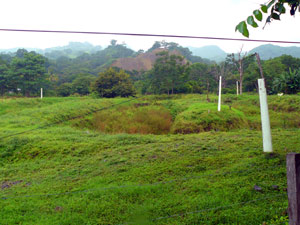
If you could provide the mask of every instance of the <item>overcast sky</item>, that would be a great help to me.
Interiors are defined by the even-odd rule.
[[[241,20],[245,20],[254,10],[259,8],[264,1],[260,0],[217,0],[213,1],[203,0],[154,0],[148,1],[132,0],[36,0],[6,0],[1,1],[0,29],[32,29],[55,30],[109,32],[144,33],[219,37],[236,38],[244,38],[241,34],[235,32],[235,27]],[[0,31],[1,38],[0,45],[1,49],[20,47],[45,48],[66,45],[69,41],[89,42],[95,45],[107,46],[111,39],[116,39],[120,43],[124,42],[134,50],[150,48],[155,41],[173,41],[181,45],[199,47],[206,45],[217,45],[227,52],[237,52],[244,44],[244,50],[248,50],[263,43],[248,43],[229,41],[209,41],[197,39],[175,39],[140,37],[70,34],[21,33],[17,32],[6,32]],[[282,17],[281,21],[274,21],[262,31],[263,23],[259,23],[260,27],[255,29],[250,29],[250,39],[256,39],[300,41],[300,34],[298,30],[300,26],[300,13],[294,17],[287,15]],[[266,16],[264,13],[264,21]]]

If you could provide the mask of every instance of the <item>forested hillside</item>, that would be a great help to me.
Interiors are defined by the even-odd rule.
[[[257,79],[261,77],[260,71],[255,57],[249,54],[239,53],[228,54],[224,60],[218,63],[198,56],[194,56],[190,50],[173,42],[156,42],[146,51],[140,50],[136,52],[123,44],[118,44],[116,40],[112,40],[109,46],[104,49],[85,43],[71,43],[67,46],[54,48],[50,51],[46,50],[45,56],[34,51],[30,52],[24,49],[20,49],[12,53],[0,53],[0,95],[21,96],[39,96],[40,88],[44,88],[46,96],[86,95],[99,93],[94,84],[100,72],[104,72],[112,66],[116,71],[125,70],[134,85],[135,89],[132,93],[143,94],[165,94],[188,93],[206,93],[209,99],[209,94],[217,91],[219,75],[223,77],[223,93],[236,93],[236,82],[238,81],[243,92],[255,92],[257,88]],[[289,94],[300,92],[300,59],[289,55],[283,55],[272,59],[262,60],[261,64],[269,94],[281,92]]]
[[[295,57],[300,58],[300,47],[293,46],[291,47],[283,47],[270,44],[265,44],[267,45],[262,45],[251,50],[249,53],[250,54],[257,52],[259,53],[262,59],[266,60],[284,55],[289,55]]]

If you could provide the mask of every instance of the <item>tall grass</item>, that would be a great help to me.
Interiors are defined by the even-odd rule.
[[[132,107],[127,106],[114,109],[100,112],[95,115],[92,121],[93,126],[95,129],[105,133],[115,134],[120,133],[125,133],[134,134],[138,133],[143,134],[164,134],[168,133],[172,124],[172,117],[169,111],[163,107],[157,106],[144,106],[140,107],[130,106]]]

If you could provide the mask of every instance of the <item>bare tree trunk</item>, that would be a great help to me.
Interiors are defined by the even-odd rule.
[[[242,90],[243,86],[243,65],[241,64],[243,64],[242,60],[244,59],[239,59],[239,66],[240,80],[240,95],[242,95],[242,94],[243,88]]]
[[[263,71],[262,68],[259,54],[257,53],[255,53],[257,60],[258,65],[260,70],[261,77],[264,79]]]
[[[207,78],[207,102],[210,102],[209,95],[209,80]]]
[[[257,91],[258,94],[259,92],[258,85],[256,81],[254,84]]]
[[[225,64],[222,64],[221,68],[220,75],[221,76],[224,78],[222,83],[222,87],[225,88],[226,88],[226,84],[225,73]]]

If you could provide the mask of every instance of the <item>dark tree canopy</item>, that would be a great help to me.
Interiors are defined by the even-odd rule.
[[[93,86],[94,91],[98,93],[100,97],[112,98],[115,97],[119,96],[124,97],[134,96],[135,95],[135,91],[134,87],[130,78],[130,75],[121,70],[118,73],[115,69],[110,68],[104,72],[100,73]]]
[[[46,60],[43,56],[34,52],[28,52],[25,50],[21,50],[17,52],[17,56],[13,58],[10,66],[9,79],[10,82],[9,85],[12,89],[17,90],[21,90],[24,95],[29,96],[34,93],[38,92],[38,90],[48,81],[46,80],[47,76],[45,66]]]

